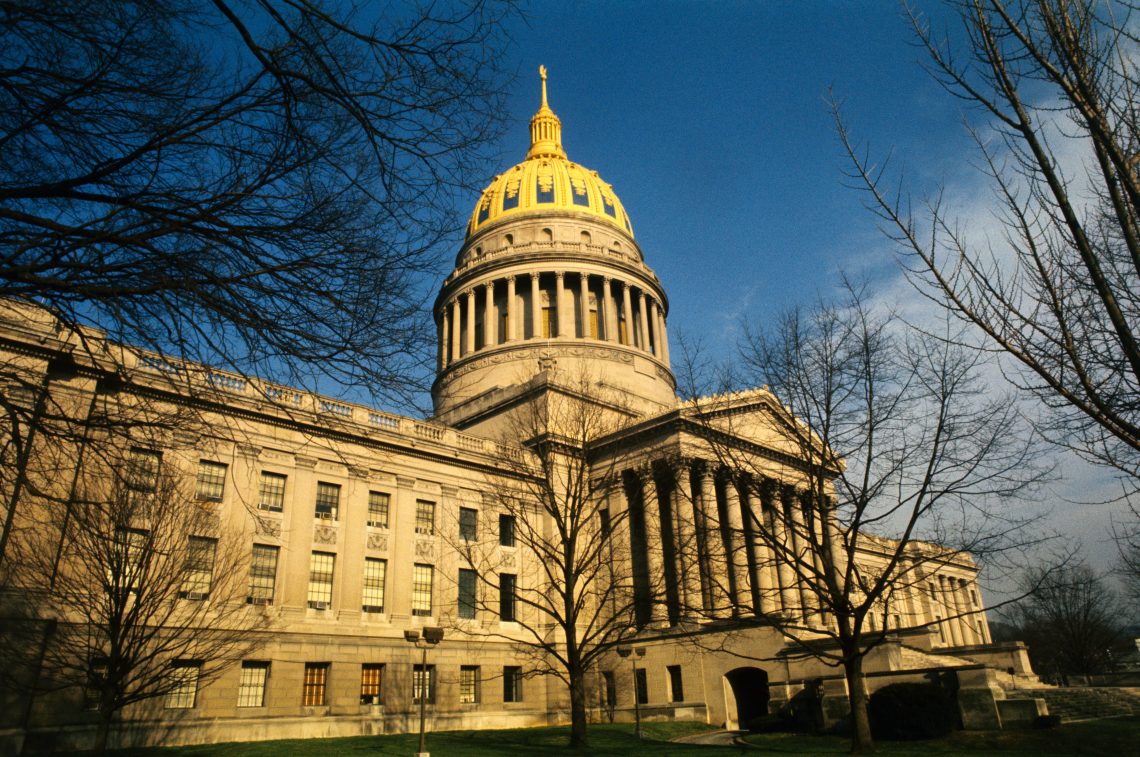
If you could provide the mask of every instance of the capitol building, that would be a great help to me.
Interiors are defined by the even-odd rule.
[[[802,650],[825,643],[829,617],[796,572],[768,547],[760,529],[780,529],[799,504],[806,476],[784,429],[795,420],[767,388],[687,402],[679,399],[669,354],[669,297],[619,197],[598,172],[573,162],[562,145],[562,123],[547,102],[545,71],[525,159],[492,179],[474,205],[461,247],[433,305],[438,344],[432,418],[407,417],[138,349],[59,329],[49,314],[24,303],[0,302],[0,349],[7,364],[44,379],[59,407],[159,408],[177,423],[132,425],[114,436],[114,457],[137,475],[175,477],[192,490],[202,532],[193,534],[193,574],[177,600],[248,628],[237,656],[228,659],[188,658],[164,661],[179,684],[158,697],[126,704],[112,726],[109,745],[171,744],[392,733],[417,730],[420,700],[426,701],[429,730],[515,727],[569,722],[569,694],[548,658],[564,633],[539,607],[551,572],[534,539],[558,540],[558,530],[528,498],[569,479],[562,471],[544,474],[542,450],[562,445],[585,466],[578,480],[589,483],[593,518],[584,533],[607,544],[600,558],[612,584],[594,590],[614,607],[586,678],[588,716],[593,723],[641,718],[698,720],[737,729],[811,688],[823,701],[845,702],[843,672]],[[869,688],[953,670],[961,692],[972,692],[978,726],[997,727],[1001,677],[1031,677],[1023,646],[991,644],[974,562],[962,553],[935,560],[937,546],[914,544],[927,567],[870,626],[889,635],[865,660]],[[5,692],[0,737],[62,747],[88,746],[97,720],[82,685],[29,695]],[[52,528],[39,528],[35,508],[23,508],[14,532],[28,554],[55,551]],[[73,449],[41,467],[37,492],[74,485],[76,458],[95,459]],[[27,643],[46,657],[62,628],[82,628],[85,619],[65,610]],[[591,421],[590,436],[553,426],[553,407]],[[867,538],[859,560],[872,568],[889,552],[889,542]],[[406,633],[439,628],[444,638],[425,652]],[[747,455],[749,485],[732,463]],[[79,365],[53,375],[63,354]],[[224,571],[222,554],[238,556]]]

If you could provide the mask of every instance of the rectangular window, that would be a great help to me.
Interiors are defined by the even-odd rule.
[[[635,683],[636,681],[636,695],[638,704],[648,704],[648,692],[647,671],[643,668],[638,668],[636,671]]]
[[[381,689],[383,669],[383,664],[377,663],[367,663],[362,665],[361,684],[361,704],[382,704]]]
[[[499,517],[499,542],[501,546],[515,547],[515,519],[513,515],[501,514]]]
[[[131,490],[145,492],[152,492],[156,490],[161,464],[161,453],[151,450],[135,448],[130,451],[125,472],[125,483]]]
[[[523,702],[522,681],[522,668],[517,666],[505,666],[503,669],[503,702]]]
[[[969,590],[969,594],[972,607],[979,607],[979,604],[977,592],[972,588]]]
[[[475,541],[477,538],[477,525],[478,511],[474,509],[470,508],[461,507],[459,511],[459,536],[461,540],[470,541]]]
[[[425,667],[417,663],[413,667],[413,675],[412,679],[413,691],[413,703],[419,704],[422,697],[426,698],[426,704],[435,704],[435,665],[429,665]]]
[[[500,576],[500,620],[506,622],[512,622],[516,620],[515,611],[516,576],[513,574],[502,573]]]
[[[669,678],[671,699],[672,702],[683,702],[684,700],[682,669],[680,665],[669,665],[667,668]]]
[[[429,535],[434,534],[435,503],[430,501],[422,500],[417,500],[416,505],[416,512],[415,529],[417,534]]]
[[[275,546],[254,544],[251,561],[249,591],[247,602],[254,604],[269,604],[274,600],[275,584],[279,548]]]
[[[331,605],[335,564],[335,554],[315,551],[311,553],[310,574],[307,599],[309,608],[320,609],[328,609]]]
[[[389,524],[389,505],[390,499],[389,494],[380,492],[370,491],[368,503],[368,526],[382,528],[388,528]]]
[[[320,519],[337,520],[338,516],[340,491],[341,487],[337,485],[318,481],[315,504],[315,517]]]
[[[171,666],[169,676],[170,687],[167,692],[165,699],[165,709],[189,709],[194,707],[196,698],[197,686],[201,663],[196,661],[177,660]]]
[[[600,533],[603,539],[609,538],[612,529],[610,517],[610,512],[608,508],[600,508],[599,512],[600,528]]]
[[[260,475],[258,508],[274,512],[283,512],[286,477],[287,476],[263,471]]]
[[[371,558],[366,558],[363,579],[362,609],[366,612],[380,613],[384,612],[384,599],[386,575],[386,560]]]
[[[88,711],[98,710],[100,703],[103,687],[107,685],[108,663],[106,658],[99,657],[91,660],[88,666],[86,684],[84,690],[84,709]]]
[[[112,546],[113,554],[109,556],[107,567],[106,584],[109,591],[116,594],[123,594],[136,591],[146,566],[150,542],[150,533],[142,529],[119,529],[116,533],[116,540]]]
[[[270,663],[266,661],[242,661],[238,695],[237,707],[260,707],[264,706],[265,691],[270,667]]]
[[[412,603],[412,615],[417,616],[432,616],[432,594],[433,566],[424,564],[415,564],[413,572]]]
[[[612,708],[616,706],[617,702],[617,697],[616,678],[613,671],[604,671],[603,674],[605,690],[605,703],[608,708]]]
[[[197,476],[197,497],[202,500],[220,502],[223,498],[225,481],[228,465],[207,460],[200,460]]]
[[[302,706],[321,706],[325,704],[326,691],[329,663],[306,663],[304,672]]]
[[[476,615],[476,571],[468,569],[460,569],[458,577],[458,616],[463,619],[474,619]]]
[[[188,547],[185,565],[182,589],[179,596],[186,599],[200,600],[208,598],[211,590],[217,543],[215,539],[191,536],[188,540]]]
[[[459,688],[459,700],[461,704],[471,704],[480,702],[479,679],[479,666],[475,666],[465,665],[460,667]]]
[[[551,306],[544,306],[542,309],[542,334],[543,338],[553,338],[556,334],[557,327],[556,322],[557,313],[555,307]]]

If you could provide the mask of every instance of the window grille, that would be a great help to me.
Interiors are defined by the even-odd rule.
[[[386,560],[371,558],[366,558],[363,579],[362,609],[366,612],[382,613],[384,609],[386,570]]]
[[[238,695],[237,707],[264,707],[264,698],[270,663],[265,661],[242,661]]]
[[[380,492],[369,491],[368,512],[368,525],[373,527],[388,528],[389,524],[389,507],[390,499],[389,494]]]
[[[430,616],[432,612],[432,594],[433,566],[424,564],[415,564],[413,572],[412,603],[412,615],[417,616]]]
[[[513,702],[519,702],[523,701],[522,690],[522,671],[521,667],[515,666],[505,666],[503,669],[503,701],[508,703]]]
[[[179,596],[189,599],[205,599],[209,597],[212,585],[212,575],[215,563],[216,547],[216,540],[211,538],[197,537],[191,536],[188,540],[188,547],[182,591]]]
[[[306,663],[304,672],[302,706],[321,706],[325,704],[327,678],[329,663]]]
[[[458,579],[458,614],[461,619],[474,619],[476,615],[476,571],[468,569],[460,569]]]
[[[272,602],[274,598],[276,574],[279,548],[275,546],[254,544],[251,561],[249,591],[247,601],[254,604],[267,604]]]
[[[477,524],[478,512],[474,509],[461,507],[459,511],[459,535],[461,540],[470,541],[475,541],[477,538]]]
[[[275,512],[283,512],[285,486],[287,477],[284,475],[263,471],[260,476],[259,491],[259,509]]]
[[[479,702],[479,666],[475,666],[466,665],[460,667],[459,690],[459,700],[461,704],[470,704]]]
[[[218,502],[222,501],[227,470],[227,465],[207,460],[200,460],[197,478],[197,495],[199,499]]]
[[[317,482],[317,488],[315,506],[315,517],[330,520],[337,520],[338,516],[340,489],[339,485],[322,482]]]
[[[381,694],[383,664],[375,663],[367,663],[362,665],[361,686],[361,704],[378,704],[382,703]]]
[[[171,666],[169,674],[170,687],[165,697],[165,709],[186,709],[193,708],[195,704],[197,686],[201,662],[180,660],[174,662]]]
[[[311,553],[310,574],[307,599],[309,607],[317,609],[327,609],[331,604],[335,562],[335,554],[315,551]]]
[[[434,534],[435,503],[430,501],[422,500],[417,500],[416,507],[416,523],[415,527],[416,533],[420,534],[429,535]]]

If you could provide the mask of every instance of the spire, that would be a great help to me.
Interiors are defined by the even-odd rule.
[[[566,155],[561,144],[561,124],[559,119],[549,107],[547,99],[547,72],[545,66],[540,65],[539,70],[541,81],[542,98],[540,108],[530,121],[531,139],[531,146],[527,154],[528,159],[539,157],[556,157],[565,159]]]

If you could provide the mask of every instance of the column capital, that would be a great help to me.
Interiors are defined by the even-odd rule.
[[[532,281],[536,281],[539,279],[540,273],[536,272],[531,272],[529,275]]]
[[[563,271],[556,271],[555,274],[556,278],[559,282],[563,280],[565,276],[565,272]]]

